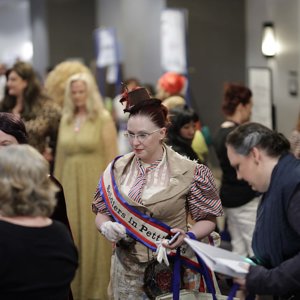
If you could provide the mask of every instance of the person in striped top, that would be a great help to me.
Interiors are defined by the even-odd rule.
[[[168,111],[159,99],[151,98],[143,87],[138,89],[124,94],[121,100],[126,102],[126,107],[124,111],[129,113],[126,135],[132,148],[132,152],[123,156],[116,161],[112,170],[119,190],[129,205],[133,207],[138,211],[170,226],[173,233],[180,232],[178,239],[171,245],[164,246],[173,250],[182,245],[188,229],[188,214],[193,220],[193,226],[188,230],[200,240],[207,236],[216,228],[216,217],[221,216],[223,212],[217,189],[211,171],[205,166],[180,155],[164,143],[169,124]],[[154,258],[154,253],[148,248],[135,239],[126,235],[126,228],[121,224],[114,221],[98,188],[97,188],[92,206],[93,211],[96,215],[96,225],[99,231],[109,240],[117,244],[112,264],[111,281],[114,299],[149,299],[143,288],[144,273],[148,263]]]

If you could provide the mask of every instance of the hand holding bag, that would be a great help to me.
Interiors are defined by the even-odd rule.
[[[183,290],[179,291],[180,286],[180,282],[178,279],[178,270],[180,270],[180,251],[181,250],[177,249],[177,253],[174,264],[173,280],[172,285],[173,283],[173,293],[169,293],[161,295],[155,298],[157,300],[217,300],[240,300],[234,297],[239,287],[237,284],[234,284],[228,296],[223,295],[219,294],[216,294],[210,274],[208,268],[202,259],[196,254],[197,259],[201,267],[201,273],[204,278],[208,292],[206,293],[196,291],[192,290]],[[189,238],[196,239],[193,233],[188,232]],[[250,300],[254,299],[253,296],[249,296],[246,300]]]

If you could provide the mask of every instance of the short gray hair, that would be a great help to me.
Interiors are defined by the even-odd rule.
[[[227,135],[226,144],[229,145],[239,154],[246,156],[250,153],[251,149],[255,147],[259,148],[265,151],[269,156],[274,157],[278,157],[285,153],[290,152],[290,144],[286,137],[282,134],[270,129],[265,126],[261,124],[252,122],[253,123],[247,123],[240,125]]]
[[[41,154],[31,146],[23,144],[25,145],[11,145],[0,149],[0,211],[3,216],[13,217],[18,216],[50,216],[52,213],[56,204],[56,200],[55,195],[58,190],[49,178],[49,164]]]

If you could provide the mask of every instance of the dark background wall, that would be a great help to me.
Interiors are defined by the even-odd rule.
[[[204,123],[208,125],[214,134],[223,119],[220,108],[220,104],[222,96],[223,83],[226,81],[236,81],[245,82],[245,5],[244,1],[238,0],[220,1],[218,0],[200,1],[170,0],[166,2],[168,7],[185,7],[188,11],[188,47],[189,69],[191,84],[192,104],[197,110]]]
[[[94,58],[94,51],[93,32],[96,27],[96,0],[89,0],[85,1],[79,0],[47,0],[46,4],[49,41],[49,61],[50,65],[54,65],[66,59],[73,58],[81,58],[87,65]]]

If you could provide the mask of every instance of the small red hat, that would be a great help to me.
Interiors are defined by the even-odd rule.
[[[129,112],[132,107],[138,103],[144,100],[148,100],[151,99],[151,98],[146,88],[140,87],[138,87],[134,89],[128,92],[128,91],[126,88],[125,90],[121,96],[119,101],[122,102],[120,103],[126,102],[126,106],[124,110],[124,112]]]
[[[179,74],[175,72],[165,72],[160,78],[158,82],[159,86],[163,88],[166,92],[170,93],[171,95],[180,94],[183,89],[184,85],[185,85],[186,79],[184,76]]]

